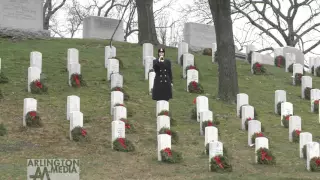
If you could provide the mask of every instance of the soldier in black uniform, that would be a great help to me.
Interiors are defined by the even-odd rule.
[[[162,100],[170,101],[168,100],[172,98],[172,89],[173,83],[172,78],[171,61],[167,59],[164,59],[165,54],[165,50],[161,47],[158,51],[158,58],[154,60],[153,61],[153,68],[156,74],[155,78],[154,79],[154,85],[152,91],[152,99],[157,101]]]

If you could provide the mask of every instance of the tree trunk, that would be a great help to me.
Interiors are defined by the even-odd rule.
[[[236,67],[235,52],[235,48],[233,36],[233,30],[232,25],[230,4],[230,0],[208,0],[210,8],[214,22],[216,34],[217,50],[217,57],[219,77],[219,84],[218,97],[222,100],[229,103],[235,103],[238,92],[239,94],[237,71]]]
[[[159,45],[159,40],[158,42],[157,36],[154,19],[153,8],[153,0],[136,0],[137,11],[138,17],[138,27],[139,31],[138,36],[139,44],[148,43],[150,43],[154,45]]]

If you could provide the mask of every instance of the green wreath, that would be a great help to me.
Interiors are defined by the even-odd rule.
[[[311,89],[313,88],[307,87],[306,87],[304,91],[305,98],[306,100],[310,100]]]
[[[317,157],[313,157],[310,161],[310,170],[313,172],[320,172],[320,157],[319,156]]]
[[[42,82],[44,81],[39,80],[35,80],[33,81],[29,84],[30,88],[32,94],[42,94],[47,93],[48,89],[48,87]]]
[[[207,121],[203,121],[202,124],[202,130],[204,134],[205,132],[205,128],[209,126],[213,126],[217,128],[218,130],[218,125],[220,125],[220,121],[216,121],[216,120],[213,121],[209,120],[205,120]],[[219,134],[219,129],[218,132]]]
[[[132,133],[136,132],[135,131],[135,128],[133,124],[129,122],[126,118],[121,118],[120,121],[123,121],[125,124],[125,132],[129,134]]]
[[[86,82],[83,80],[83,76],[81,74],[75,73],[73,74],[72,74],[70,78],[72,88],[73,87],[79,88],[81,87],[86,86]]]
[[[218,156],[213,157],[210,162],[210,168],[211,172],[232,172],[232,166],[229,161],[227,157],[222,155],[218,155]]]
[[[86,141],[88,140],[88,136],[87,132],[83,127],[77,126],[76,127],[72,129],[71,133],[72,137],[72,140],[77,142],[81,141],[84,142],[82,141]]]
[[[300,142],[300,135],[301,131],[300,130],[296,130],[296,129],[292,131],[292,138],[293,142],[298,143]]]
[[[281,104],[284,102],[282,101],[280,102],[278,102],[277,105],[277,114],[280,115],[281,115]]]
[[[308,145],[304,145],[302,149],[303,158],[306,159],[307,159],[307,152],[306,151],[307,147],[306,146]]]
[[[26,121],[26,125],[29,127],[42,127],[43,125],[40,117],[38,113],[36,112],[38,111],[29,111],[26,115],[25,119]]]
[[[277,68],[278,67],[282,68],[286,66],[285,57],[280,55],[281,56],[276,56],[274,60],[274,64]]]
[[[191,119],[196,120],[197,120],[197,109],[195,105],[191,110]]]
[[[259,63],[257,61],[254,65],[253,63],[252,70],[253,70],[253,74],[257,75],[261,75],[266,73],[266,68],[264,67],[265,66]]]
[[[289,65],[288,69],[287,67],[288,72],[293,73],[293,62],[291,65]]]
[[[124,152],[131,152],[135,150],[135,148],[132,142],[128,140],[125,138],[117,138],[117,139],[113,141],[113,149],[117,151]]]
[[[164,149],[160,151],[161,157],[162,162],[169,163],[179,163],[181,162],[183,158],[181,153],[173,150],[170,149],[172,148],[164,148]]]
[[[314,103],[314,113],[319,113],[319,100],[315,100]]]
[[[252,144],[255,144],[255,139],[258,137],[265,137],[263,133],[261,132],[256,132],[251,136],[251,140]]]
[[[179,137],[177,132],[173,130],[172,130],[169,128],[164,127],[159,130],[159,134],[167,134],[171,136],[172,144],[177,144],[179,141]]]
[[[301,85],[301,81],[303,74],[299,73],[296,73],[294,78],[295,84],[295,85],[300,86]]]
[[[195,81],[193,81],[189,83],[188,88],[189,93],[193,93],[202,94],[204,93],[204,90],[201,84]]]
[[[293,115],[290,114],[288,115],[286,115],[282,116],[282,123],[284,127],[284,128],[288,128],[289,126],[290,115],[291,116]]]
[[[265,148],[261,148],[257,150],[257,156],[258,164],[261,164],[272,165],[276,163],[276,161],[275,157],[269,149]]]

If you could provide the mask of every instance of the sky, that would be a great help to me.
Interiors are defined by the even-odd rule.
[[[256,40],[253,44],[259,49],[271,46],[275,48],[280,46],[269,39],[262,40],[262,38],[256,35],[258,31],[253,31],[250,35],[245,33],[243,30],[244,28],[246,29],[251,28],[246,24],[248,20],[236,20],[233,25],[234,32],[234,36],[241,41],[245,40],[244,36],[249,36],[249,39]],[[192,4],[192,1],[180,0],[176,0],[167,11],[169,14],[168,18],[169,18],[173,21],[177,20],[182,17],[180,12],[179,14],[179,10],[183,6]],[[301,11],[299,15],[294,21],[301,21],[305,19],[309,16],[309,9],[303,9],[301,14]],[[66,10],[59,10],[56,15],[60,22],[64,23],[63,22],[66,16]],[[158,10],[163,5],[167,4],[171,0],[162,0],[154,6],[154,11]],[[129,36],[128,41],[132,43],[137,43],[138,39],[136,34]],[[81,5],[87,5],[94,0],[81,0]],[[182,36],[183,25],[180,24],[180,26],[176,26],[179,32],[180,36]],[[282,8],[285,12],[289,6],[282,0]],[[306,38],[311,39],[315,37],[320,37],[320,33],[318,34],[311,34]],[[82,38],[82,31],[78,31],[74,37],[75,38]],[[195,22],[197,21],[196,17],[190,17],[186,20],[189,22]],[[101,4],[106,0],[95,0]],[[315,50],[320,53],[320,46]],[[306,57],[307,58],[314,55],[307,54]],[[245,48],[244,50],[241,52],[245,52]],[[268,41],[271,42],[273,43],[268,43]],[[62,1],[58,0],[56,1]],[[302,0],[297,0],[300,1]]]

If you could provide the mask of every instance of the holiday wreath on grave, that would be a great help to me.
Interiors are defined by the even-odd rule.
[[[226,148],[223,144],[223,155],[227,157],[228,157],[228,153],[227,146]],[[205,147],[206,149],[206,155],[209,155],[209,143],[207,143]]]
[[[71,132],[72,140],[77,142],[81,141],[81,142],[89,140],[88,139],[88,134],[86,130],[82,127],[81,126],[77,126],[73,128]]]
[[[203,55],[212,56],[212,48],[205,48],[203,51]]]
[[[317,157],[313,157],[310,161],[310,170],[313,172],[320,172],[320,157],[319,156]]]
[[[307,155],[306,150],[307,146],[306,148],[307,145],[305,144],[302,149],[303,158],[306,159],[307,159]]]
[[[300,135],[301,131],[296,129],[292,131],[292,138],[293,142],[298,143],[299,143],[300,139]]]
[[[121,87],[117,87],[119,86],[112,88],[111,91],[118,91],[122,92],[124,96],[124,100],[127,101],[128,101],[130,97],[126,91]]]
[[[136,132],[135,131],[134,125],[128,121],[129,120],[125,118],[121,118],[120,121],[123,121],[125,124],[125,132],[129,134],[132,133]]]
[[[281,56],[276,56],[274,60],[274,65],[277,67],[281,68],[285,67],[286,63],[285,61],[285,57],[280,55]]]
[[[218,155],[218,156],[213,157],[210,162],[210,168],[211,172],[232,172],[232,166],[229,161],[227,157],[222,155]]]
[[[191,110],[191,119],[196,120],[197,120],[197,113],[196,102],[196,98],[194,98],[193,103],[194,105]]]
[[[125,138],[117,138],[117,139],[113,141],[113,149],[117,151],[126,152],[131,152],[135,150],[135,148],[132,142],[128,140]]]
[[[316,99],[313,103],[314,113],[319,113],[319,100],[320,102],[319,98],[317,101]]]
[[[177,163],[181,162],[183,158],[182,159],[182,154],[179,152],[172,150],[170,150],[172,149],[168,147],[166,148],[165,148],[160,151],[161,157],[162,162],[171,163]]]
[[[265,137],[263,133],[261,132],[256,132],[251,136],[251,140],[252,144],[255,144],[255,139],[258,137]]]
[[[248,122],[252,120],[254,120],[250,117],[246,119],[245,124],[245,130],[248,130]],[[265,132],[265,129],[263,125],[261,125],[261,132]]]
[[[287,115],[284,115],[282,118],[282,123],[285,128],[288,128],[289,126],[290,115],[291,116],[293,115],[291,114]]]
[[[307,87],[304,89],[304,95],[306,100],[310,100],[311,89],[313,88]]]
[[[266,73],[266,68],[263,66],[265,65],[263,65],[258,62],[257,61],[254,65],[253,63],[252,70],[253,70],[253,74],[257,75],[261,75]]]
[[[319,65],[316,69],[316,76],[319,77],[320,77],[320,67]]]
[[[289,65],[287,69],[289,71],[287,72],[293,73],[293,63]]]
[[[280,115],[281,115],[281,103],[285,102],[283,101],[281,101],[277,103],[277,114]]]
[[[8,83],[9,82],[9,78],[2,72],[0,72],[0,84]]]
[[[83,80],[83,76],[81,74],[75,73],[73,74],[72,74],[70,78],[72,88],[73,87],[77,87],[77,88],[81,87],[86,86],[86,82]]]
[[[199,71],[197,67],[193,65],[190,65],[185,68],[185,73],[187,76],[187,71],[190,70],[197,70],[199,74]]]
[[[244,104],[246,105],[242,105],[239,109],[239,115],[241,119],[242,117],[242,107],[245,106],[250,105],[248,104]],[[256,112],[256,108],[254,108],[254,119],[258,119],[258,113]]]
[[[169,128],[164,127],[159,130],[159,134],[167,134],[171,136],[172,144],[177,144],[179,140],[179,137],[177,132]]]
[[[48,87],[42,82],[44,81],[39,80],[35,80],[31,82],[30,85],[30,89],[32,94],[42,94],[47,92],[48,91]]]
[[[248,63],[251,64],[252,59],[252,55],[253,51],[250,51],[247,56]]]
[[[177,124],[176,120],[172,117],[172,113],[170,111],[166,110],[162,110],[162,111],[158,113],[158,116],[165,115],[165,116],[169,116],[170,118],[170,125],[172,126],[176,126]]]
[[[36,112],[38,111],[30,111],[26,114],[25,118],[26,124],[29,127],[42,127],[42,125],[43,125],[40,117],[38,113]]]
[[[299,73],[296,73],[294,78],[295,84],[296,85],[298,86],[301,85],[301,81],[303,74]]]
[[[191,81],[188,86],[188,91],[191,93],[195,93],[200,94],[204,93],[204,90],[201,84],[195,81]]]
[[[276,161],[275,157],[269,149],[265,148],[259,148],[256,153],[257,153],[257,160],[258,164],[263,164],[272,165],[276,163]]]
[[[213,126],[217,128],[218,129],[218,125],[220,124],[220,121],[215,120],[211,121],[212,120],[205,120],[207,121],[203,121],[202,124],[202,132],[205,133],[205,128],[209,126]],[[218,130],[218,134],[220,134],[219,130]]]

